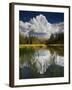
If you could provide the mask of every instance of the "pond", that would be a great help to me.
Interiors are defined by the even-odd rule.
[[[64,47],[62,46],[56,46],[58,47],[54,46],[56,47],[52,46],[54,47],[50,46],[52,47],[42,46],[31,46],[33,47],[29,46],[25,46],[21,48],[19,48],[19,78],[22,79],[26,79],[37,78],[41,78],[56,77],[63,77],[64,75]]]

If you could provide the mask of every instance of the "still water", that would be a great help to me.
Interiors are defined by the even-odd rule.
[[[64,48],[62,47],[38,47],[40,46],[32,47],[27,47],[29,46],[25,47],[27,46],[24,47],[19,49],[19,60],[20,58],[19,63],[19,78],[22,79],[37,78],[43,78],[47,77],[45,78],[52,77],[63,77],[64,75]]]

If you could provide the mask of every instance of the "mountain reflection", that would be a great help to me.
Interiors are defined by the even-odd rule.
[[[20,68],[20,77],[21,79],[25,78],[29,78],[44,77],[48,77],[49,74],[54,72],[54,74],[55,74],[57,70],[58,75],[57,73],[55,76],[60,76],[59,73],[61,73],[59,72],[63,73],[64,63],[64,62],[63,48],[60,47],[58,47],[58,49],[54,48],[50,47],[51,48],[43,47],[44,48],[37,47],[39,48],[35,47],[34,48],[32,47],[25,47],[23,51],[23,49],[21,50],[20,48],[20,64],[19,62],[20,66],[19,64]],[[56,69],[52,71],[52,69],[50,68],[54,67],[53,70],[54,68]],[[59,51],[59,48],[61,48],[60,49]],[[60,69],[60,72],[59,71]],[[61,71],[62,69],[62,72]],[[62,75],[63,77],[63,74]]]

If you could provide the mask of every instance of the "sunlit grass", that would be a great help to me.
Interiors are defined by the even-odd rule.
[[[46,47],[46,45],[44,44],[21,44],[20,43],[19,48],[30,47],[37,47],[35,46],[40,47],[38,46]]]

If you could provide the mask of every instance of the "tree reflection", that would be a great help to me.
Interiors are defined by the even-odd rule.
[[[61,51],[57,51],[52,48],[38,48],[38,49],[31,47],[25,47],[21,49],[20,47],[20,59],[19,63],[20,69],[21,70],[20,75],[23,71],[25,75],[25,72],[24,68],[28,69],[26,71],[27,73],[29,69],[30,72],[31,70],[32,77],[38,75],[36,76],[43,75],[47,72],[48,68],[52,65],[52,66],[57,65],[62,66],[63,68],[64,64],[64,58],[61,54],[57,53]]]

